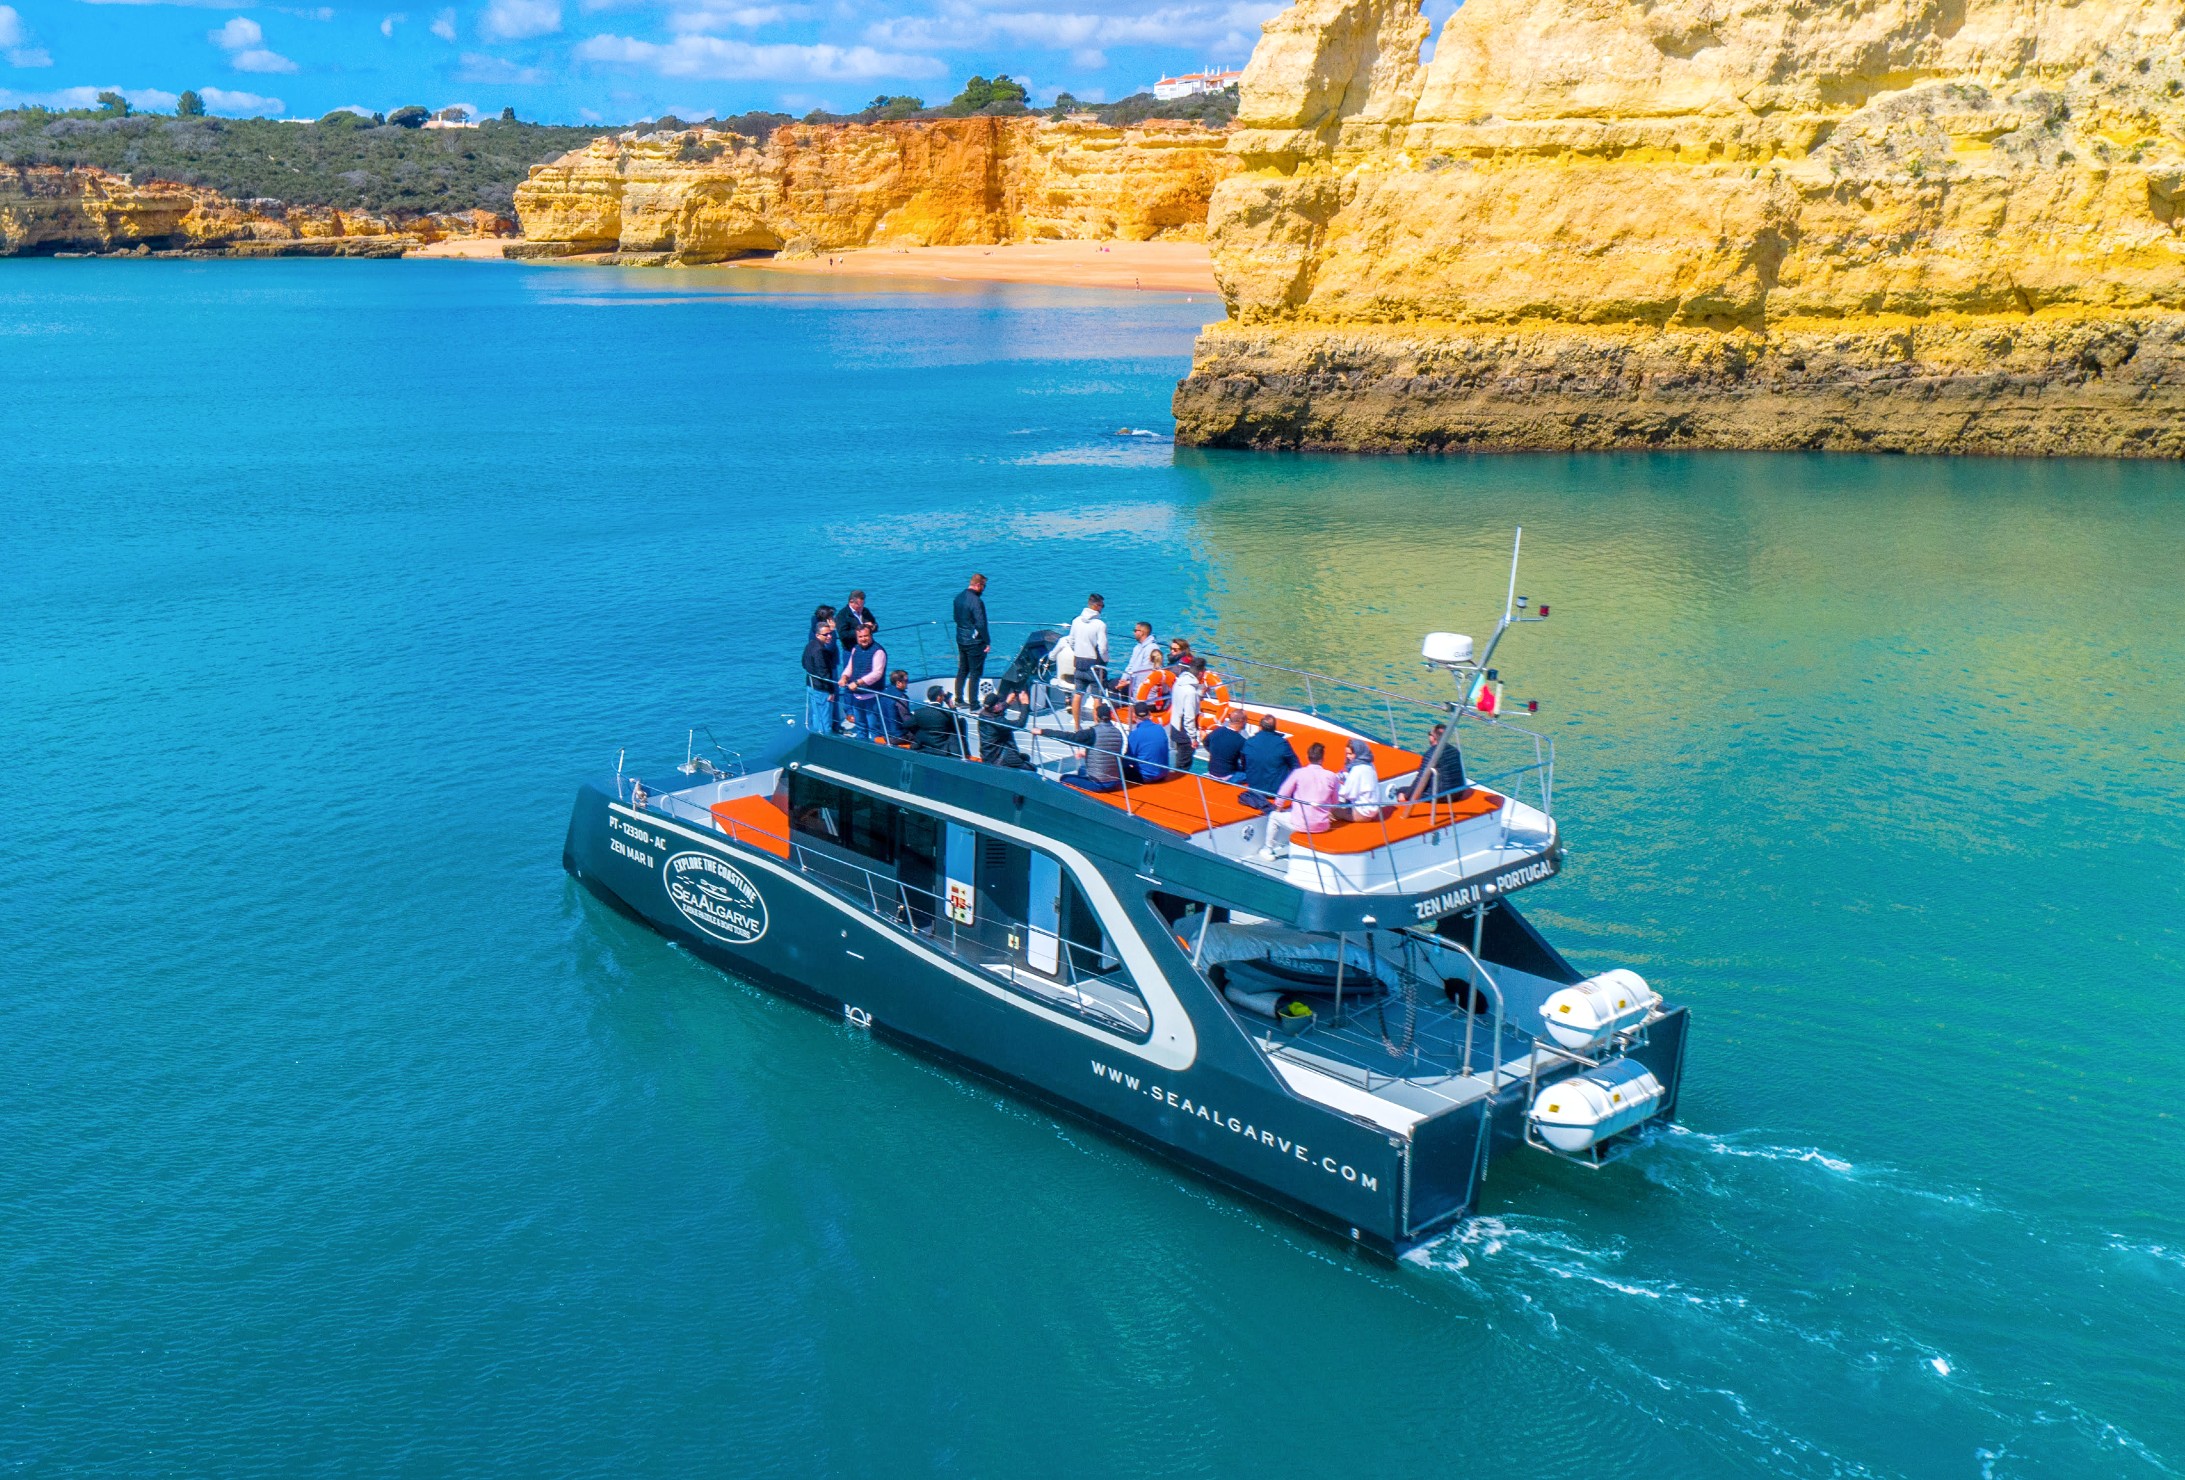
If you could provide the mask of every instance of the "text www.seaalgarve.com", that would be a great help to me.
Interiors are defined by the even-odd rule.
[[[1326,1156],[1315,1158],[1307,1146],[1259,1129],[1250,1123],[1195,1102],[1161,1086],[1143,1082],[1140,1077],[1096,1061],[1090,1061],[1094,1076],[1135,1093],[1140,1093],[1260,1145],[1281,1156],[1289,1156],[1369,1191],[1378,1191],[1378,1177]]]

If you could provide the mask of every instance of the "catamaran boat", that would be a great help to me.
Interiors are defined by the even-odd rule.
[[[1124,772],[1116,790],[1088,793],[1060,781],[1085,763],[1055,664],[1063,626],[1025,624],[1014,662],[983,690],[1027,697],[1006,732],[965,722],[954,754],[784,725],[752,763],[718,745],[648,779],[619,768],[578,790],[562,861],[585,888],[724,970],[1014,1089],[1369,1249],[1396,1256],[1476,1211],[1488,1172],[1513,1156],[1601,1165],[1676,1112],[1688,1018],[1629,969],[1574,966],[1519,912],[1513,896],[1558,874],[1564,847],[1553,815],[1553,744],[1516,722],[1492,661],[1506,631],[1549,614],[1515,595],[1515,560],[1503,615],[1482,651],[1460,633],[1426,637],[1422,660],[1455,681],[1457,698],[1432,702],[1231,654],[1215,655],[1202,722],[1236,703],[1273,718],[1300,756],[1316,740],[1338,759],[1351,739],[1366,740],[1381,784],[1376,813],[1289,835],[1287,851],[1269,858],[1265,800],[1202,771]],[[953,681],[954,652],[938,632],[933,649],[910,693]],[[892,660],[903,664],[923,635],[891,629]],[[1451,724],[1439,747],[1422,738],[1435,720]],[[1024,764],[996,764],[1002,735]],[[1445,752],[1454,743],[1463,769],[1453,786]]]

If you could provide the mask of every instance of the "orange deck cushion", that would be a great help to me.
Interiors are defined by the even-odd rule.
[[[1384,845],[1422,836],[1434,830],[1493,813],[1501,806],[1505,798],[1477,786],[1452,798],[1428,800],[1385,809],[1382,819],[1371,821],[1337,822],[1327,831],[1315,834],[1300,832],[1292,834],[1292,842],[1318,852],[1337,855],[1365,853]]]
[[[1208,830],[1209,821],[1216,826],[1248,820],[1261,814],[1237,801],[1244,788],[1202,776],[1174,775],[1158,782],[1130,784],[1126,790],[1079,793],[1092,799],[1125,810],[1131,815],[1178,833],[1195,834]]]
[[[716,803],[710,810],[721,828],[738,841],[785,858],[790,854],[788,814],[768,794],[733,799]]]
[[[1324,766],[1341,774],[1347,767],[1347,747],[1351,736],[1307,724],[1285,720],[1280,723],[1280,731],[1291,743],[1293,751],[1301,762],[1305,761],[1309,745],[1317,741],[1325,746]],[[1423,764],[1422,755],[1396,747],[1368,740],[1376,773],[1383,780],[1415,774]],[[1257,731],[1256,718],[1246,733]]]

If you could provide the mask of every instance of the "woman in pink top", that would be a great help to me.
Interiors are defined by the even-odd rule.
[[[1297,832],[1316,833],[1327,831],[1333,823],[1333,806],[1338,801],[1342,777],[1324,766],[1325,745],[1315,742],[1307,750],[1307,763],[1290,774],[1283,782],[1276,796],[1276,808],[1267,815],[1268,831],[1260,856],[1268,860],[1278,856],[1276,845],[1280,835]]]

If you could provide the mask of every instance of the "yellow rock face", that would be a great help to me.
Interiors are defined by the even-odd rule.
[[[139,184],[95,168],[0,167],[0,256],[61,251],[108,252],[138,249],[230,252],[239,255],[323,254],[332,255],[397,255],[410,246],[451,237],[507,235],[514,229],[507,220],[484,211],[406,216],[398,219],[328,207],[290,207],[261,211],[204,188],[157,180]]]
[[[1208,236],[1233,323],[1209,330],[1177,399],[1181,436],[1204,442],[1355,446],[1670,444],[2180,454],[2185,372],[2177,315],[2185,312],[2185,0],[1820,0],[1466,0],[1422,66],[1416,0],[1303,0],[1269,24],[1242,83],[1237,173],[1215,191]]]
[[[1189,124],[1157,123],[1126,129],[1040,119],[971,118],[936,122],[785,126],[759,150],[732,135],[705,131],[607,138],[534,170],[515,195],[524,236],[531,251],[611,251],[698,263],[789,247],[817,251],[872,245],[973,245],[1046,238],[1144,240],[1202,237],[1213,186],[1237,164],[1224,150],[1225,136]]]

